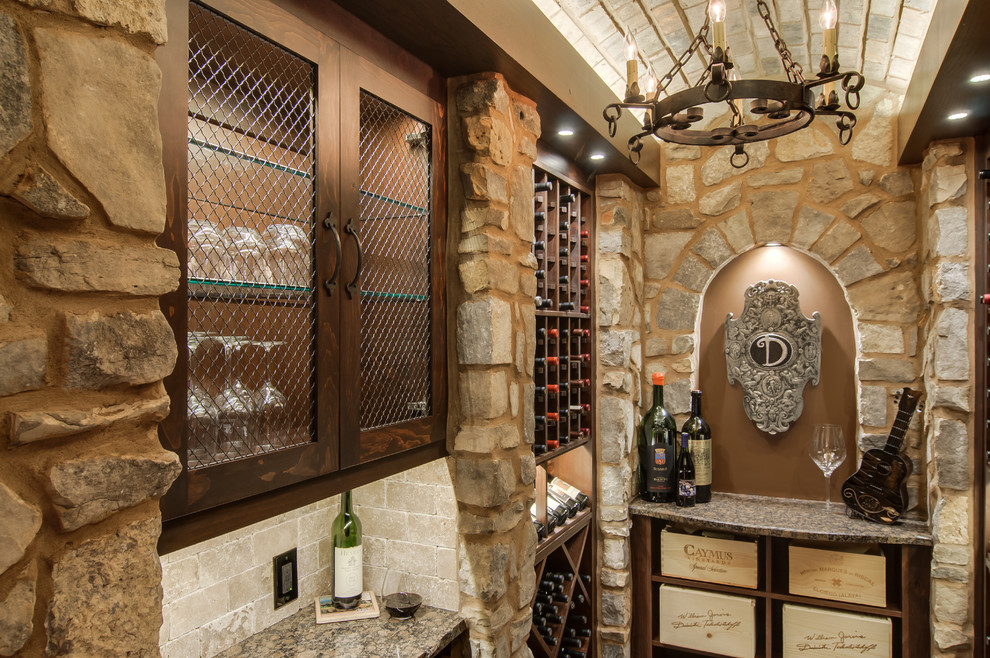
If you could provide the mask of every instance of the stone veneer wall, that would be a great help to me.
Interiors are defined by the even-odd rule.
[[[450,82],[450,97],[453,101],[448,123],[450,161],[448,298],[453,317],[448,319],[451,352],[449,360],[450,386],[449,443],[458,512],[458,553],[461,613],[468,619],[472,656],[530,656],[526,642],[531,626],[530,602],[535,591],[535,562],[536,536],[528,510],[534,499],[535,476],[532,369],[535,352],[535,258],[531,252],[533,235],[532,169],[540,126],[534,103],[512,93],[500,75],[491,74]]]
[[[976,515],[972,473],[980,459],[974,459],[971,443],[976,421],[973,416],[975,389],[975,305],[976,275],[975,259],[977,235],[982,237],[974,207],[975,171],[973,140],[931,144],[922,163],[919,212],[926,230],[922,232],[923,263],[922,280],[929,313],[924,326],[926,339],[922,364],[926,395],[928,490],[934,539],[932,568],[933,656],[972,656],[974,596],[974,568],[983,568],[979,561],[973,560]]]
[[[105,2],[97,0],[0,0],[0,249],[0,535],[0,655],[156,655],[161,617],[160,563],[155,548],[161,525],[157,499],[180,472],[178,458],[160,446],[156,426],[169,410],[161,379],[172,370],[177,354],[174,338],[158,304],[158,296],[176,288],[180,271],[175,254],[154,245],[165,224],[165,191],[157,113],[160,73],[152,54],[165,37],[164,2]]]
[[[339,496],[335,496],[161,557],[164,595],[160,648],[166,658],[210,657],[308,605],[319,595],[332,592],[332,552],[329,534],[331,523],[339,510]],[[456,505],[446,460],[441,459],[354,490],[355,510],[362,522],[365,587],[380,595],[401,590],[421,592],[427,605],[453,610],[458,609],[455,518]],[[299,599],[274,610],[272,557],[297,547]]]
[[[891,395],[906,384],[920,389],[922,378],[930,400],[928,416],[909,431],[907,451],[917,467],[909,482],[915,517],[924,518],[930,501],[925,489],[930,478],[935,509],[936,561],[933,567],[934,642],[945,649],[968,646],[972,635],[970,603],[966,594],[972,589],[968,460],[972,379],[968,338],[972,333],[971,290],[972,248],[966,234],[966,173],[958,146],[933,146],[924,168],[896,168],[893,151],[896,98],[883,98],[861,113],[860,127],[850,146],[839,146],[835,133],[823,124],[780,139],[746,148],[752,160],[741,172],[728,166],[732,148],[715,150],[664,144],[664,188],[645,193],[622,177],[599,177],[597,191],[602,252],[599,273],[601,389],[600,433],[602,636],[603,656],[627,656],[630,618],[628,524],[623,505],[637,492],[636,421],[644,411],[647,372],[667,373],[666,402],[681,421],[685,417],[697,367],[697,331],[703,294],[716,271],[735,256],[770,240],[804,251],[827,265],[844,289],[856,322],[860,449],[882,445],[896,410]]]

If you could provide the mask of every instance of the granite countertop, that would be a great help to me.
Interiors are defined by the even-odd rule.
[[[852,519],[846,516],[844,502],[833,502],[831,510],[826,510],[824,501],[815,501],[734,494],[713,493],[711,502],[688,508],[679,507],[672,503],[666,504],[650,503],[637,498],[630,504],[630,514],[652,517],[702,528],[729,532],[755,534],[796,539],[805,539],[844,542],[863,542],[892,544],[931,545],[932,537],[926,523],[919,521],[907,520],[895,525],[885,525],[860,519]]]
[[[340,658],[429,658],[436,655],[467,628],[466,621],[459,613],[426,606],[421,607],[412,620],[391,620],[383,606],[379,618],[316,625],[314,607],[311,603],[285,619],[262,631],[251,636],[220,654],[220,658],[248,657],[255,658],[259,656],[305,658],[329,657]]]

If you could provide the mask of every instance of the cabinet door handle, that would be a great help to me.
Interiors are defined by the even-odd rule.
[[[358,285],[363,265],[363,247],[353,218],[351,218],[345,228],[345,232],[353,236],[357,246],[357,266],[354,278],[345,288],[349,298],[352,298],[354,293],[358,291],[359,285]]]
[[[337,283],[336,281],[340,271],[342,255],[342,247],[339,233],[337,229],[337,224],[331,210],[327,215],[323,222],[324,228],[331,231],[334,239],[336,255],[334,269],[330,279],[324,281],[324,286],[329,297],[334,293]]]

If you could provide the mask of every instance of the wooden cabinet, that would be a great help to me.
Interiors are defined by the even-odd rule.
[[[663,643],[661,625],[672,626],[669,618],[658,611],[663,587],[726,596],[730,601],[753,601],[753,610],[744,612],[754,624],[755,653],[745,654],[766,658],[790,655],[796,646],[807,644],[790,629],[785,633],[785,618],[822,619],[821,628],[832,628],[838,620],[847,620],[859,633],[880,638],[890,630],[890,656],[903,658],[929,656],[929,593],[930,535],[909,525],[889,527],[846,519],[839,509],[827,514],[820,503],[714,493],[712,503],[686,508],[635,501],[631,506],[633,525],[631,539],[633,594],[633,655],[637,658],[679,657],[701,655],[727,655]],[[703,576],[691,579],[666,575],[661,556],[662,530],[674,527],[681,531],[728,533],[748,542],[757,541],[756,588],[719,583]],[[851,602],[821,594],[813,596],[792,593],[805,585],[792,587],[791,548],[809,540],[823,541],[839,552],[849,543],[869,543],[877,554],[865,572],[872,586],[884,587],[881,606],[874,592],[868,599],[872,604]],[[833,578],[863,578],[849,564],[837,569],[833,562],[822,569],[834,569]],[[708,562],[730,559],[713,551],[703,559]],[[817,640],[828,642],[824,629]],[[877,577],[877,564],[883,577]]]
[[[537,343],[534,373],[536,392],[534,403],[537,481],[534,517],[545,528],[552,528],[538,546],[536,558],[537,592],[534,602],[534,624],[528,643],[535,656],[550,658],[561,655],[564,648],[594,656],[596,583],[594,520],[594,369],[593,298],[594,216],[592,196],[588,188],[577,181],[578,175],[555,171],[538,162],[534,172],[534,254],[537,260]],[[557,476],[589,497],[587,505],[556,526],[552,510],[548,512],[548,482]]]
[[[443,97],[430,75],[414,75],[407,59],[386,72],[380,58],[396,56],[395,47],[365,29],[360,42],[351,26],[307,20],[305,3],[278,5],[258,0],[215,0],[207,4],[175,0],[168,3],[169,43],[158,55],[163,71],[161,120],[169,204],[167,230],[161,243],[179,253],[183,273],[179,290],[161,301],[176,333],[181,358],[167,384],[173,408],[161,431],[163,444],[179,454],[185,469],[161,504],[166,521],[320,478],[322,497],[411,466],[401,455],[443,446],[446,404],[444,348],[443,247]]]

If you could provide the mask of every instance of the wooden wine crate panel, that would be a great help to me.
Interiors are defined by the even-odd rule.
[[[784,604],[782,612],[783,647],[782,658],[889,658],[892,654],[892,621],[886,617],[853,614],[828,609]]]
[[[756,540],[736,540],[712,538],[669,531],[665,529],[661,533],[661,575],[756,589],[758,585],[758,553]]]
[[[661,584],[659,595],[659,641],[664,644],[738,658],[754,658],[756,649],[756,600],[748,597],[727,595]]]
[[[886,606],[886,570],[885,557],[881,554],[867,554],[860,550],[822,549],[791,544],[789,548],[789,592],[793,594],[837,601],[882,607]]]

